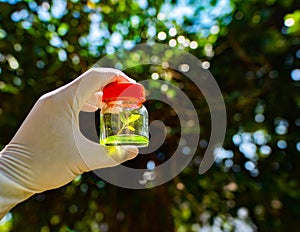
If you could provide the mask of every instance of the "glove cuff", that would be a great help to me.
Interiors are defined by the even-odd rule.
[[[10,179],[3,173],[2,173],[0,169],[0,219],[6,215],[15,205],[27,199],[35,193],[29,192],[23,187],[16,183]]]

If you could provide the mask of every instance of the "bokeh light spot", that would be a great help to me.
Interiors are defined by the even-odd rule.
[[[171,47],[175,47],[177,43],[175,39],[171,39],[169,42],[169,46]]]
[[[160,20],[164,20],[166,18],[165,14],[160,12],[159,14],[158,12],[157,18]]]
[[[296,145],[296,149],[300,152],[300,143],[299,141]]]
[[[5,30],[1,29],[0,30],[0,39],[4,39],[5,38],[7,34]]]
[[[254,170],[256,166],[252,161],[247,161],[245,164],[245,168],[250,171]]]
[[[15,69],[14,70],[19,68],[19,64],[17,60],[14,56],[10,55],[8,55],[7,58],[7,60],[11,69]]]
[[[239,146],[242,141],[241,136],[237,134],[235,134],[232,138],[233,143],[237,146],[238,144]]]
[[[191,148],[187,146],[184,146],[182,149],[182,153],[185,155],[189,155],[191,151]]]
[[[260,147],[259,150],[263,156],[267,156],[271,154],[272,150],[270,146],[266,145],[264,145]]]
[[[265,118],[266,117],[262,114],[256,114],[255,117],[255,122],[260,123],[264,122]]]
[[[279,140],[277,143],[277,147],[281,149],[286,149],[287,147],[287,142],[283,140]]]
[[[185,40],[185,37],[181,35],[180,36],[179,35],[177,39],[178,43],[183,44]]]
[[[190,68],[188,64],[181,64],[179,68],[182,72],[188,72]]]
[[[296,81],[300,81],[300,69],[295,69],[291,71],[291,76],[292,80]]]
[[[179,190],[183,190],[184,188],[184,184],[180,182],[176,184],[176,188]]]
[[[154,161],[151,160],[147,162],[147,169],[149,170],[153,170],[155,167],[156,166]]]
[[[157,73],[152,73],[151,78],[154,80],[158,80],[159,78],[159,74]]]
[[[203,61],[205,62],[202,62],[202,68],[205,69],[209,69],[210,65],[211,64],[207,61]]]
[[[218,25],[215,25],[211,27],[210,32],[212,34],[218,34],[220,30],[220,29]]]
[[[294,25],[295,24],[295,20],[292,18],[288,18],[284,21],[284,25],[288,27],[290,27]]]
[[[176,28],[170,28],[169,31],[169,35],[173,37],[174,36],[176,36],[177,32]]]
[[[165,40],[167,37],[166,33],[162,31],[160,32],[159,32],[157,36],[159,40]]]
[[[198,47],[198,43],[196,41],[192,41],[189,46],[190,46],[191,49],[196,49]]]

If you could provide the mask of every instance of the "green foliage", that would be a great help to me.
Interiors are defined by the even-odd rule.
[[[121,112],[120,115],[120,119],[122,123],[122,127],[121,128],[117,133],[117,135],[121,133],[123,130],[127,128],[128,129],[131,131],[135,131],[135,128],[131,125],[130,124],[138,120],[141,116],[142,115],[136,114],[131,114],[127,119]]]
[[[205,67],[209,68],[219,84],[226,103],[228,121],[226,138],[222,149],[216,151],[217,158],[214,166],[204,175],[198,175],[198,167],[210,136],[210,116],[206,101],[196,87],[181,74],[163,66],[144,65],[125,70],[128,75],[138,80],[151,78],[164,80],[183,90],[197,108],[201,129],[201,139],[193,161],[177,178],[162,186],[148,190],[130,190],[118,188],[107,183],[90,173],[84,174],[62,188],[37,195],[16,207],[12,212],[12,219],[0,225],[0,231],[177,231],[200,231],[204,228],[220,228],[224,231],[231,231],[243,224],[262,231],[281,231],[294,230],[298,225],[294,218],[299,215],[299,195],[300,129],[300,55],[299,44],[300,21],[299,4],[297,0],[232,1],[225,6],[219,5],[221,1],[189,1],[179,6],[182,13],[185,6],[191,6],[193,13],[178,16],[175,1],[147,1],[145,5],[135,1],[126,0],[116,1],[72,1],[65,2],[57,8],[57,1],[18,1],[0,2],[0,148],[8,143],[36,100],[44,93],[67,83],[89,68],[100,58],[121,48],[129,49],[136,44],[158,42],[183,48],[200,59]],[[136,168],[145,168],[150,159],[158,165],[169,159],[177,147],[180,135],[178,119],[170,107],[160,102],[148,101],[146,105],[151,120],[162,120],[168,128],[167,138],[163,145],[154,154],[142,155],[124,165]],[[141,54],[134,54],[126,61],[130,67],[142,59]],[[176,97],[170,88],[166,94],[170,97]],[[153,81],[153,88],[160,89],[160,85]]]

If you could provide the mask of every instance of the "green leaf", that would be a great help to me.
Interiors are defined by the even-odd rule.
[[[132,131],[135,131],[135,128],[131,126],[127,126],[128,129]]]
[[[122,113],[120,113],[120,119],[123,124],[127,124],[126,119]]]
[[[137,114],[134,114],[130,115],[130,116],[128,120],[128,124],[135,121],[139,119],[141,115]]]

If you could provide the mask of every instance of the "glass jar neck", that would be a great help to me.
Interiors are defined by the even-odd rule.
[[[136,101],[132,99],[128,99],[128,100],[109,101],[106,102],[106,105],[110,107],[114,107],[118,106],[118,107],[135,108],[140,108],[142,106],[142,102]]]

